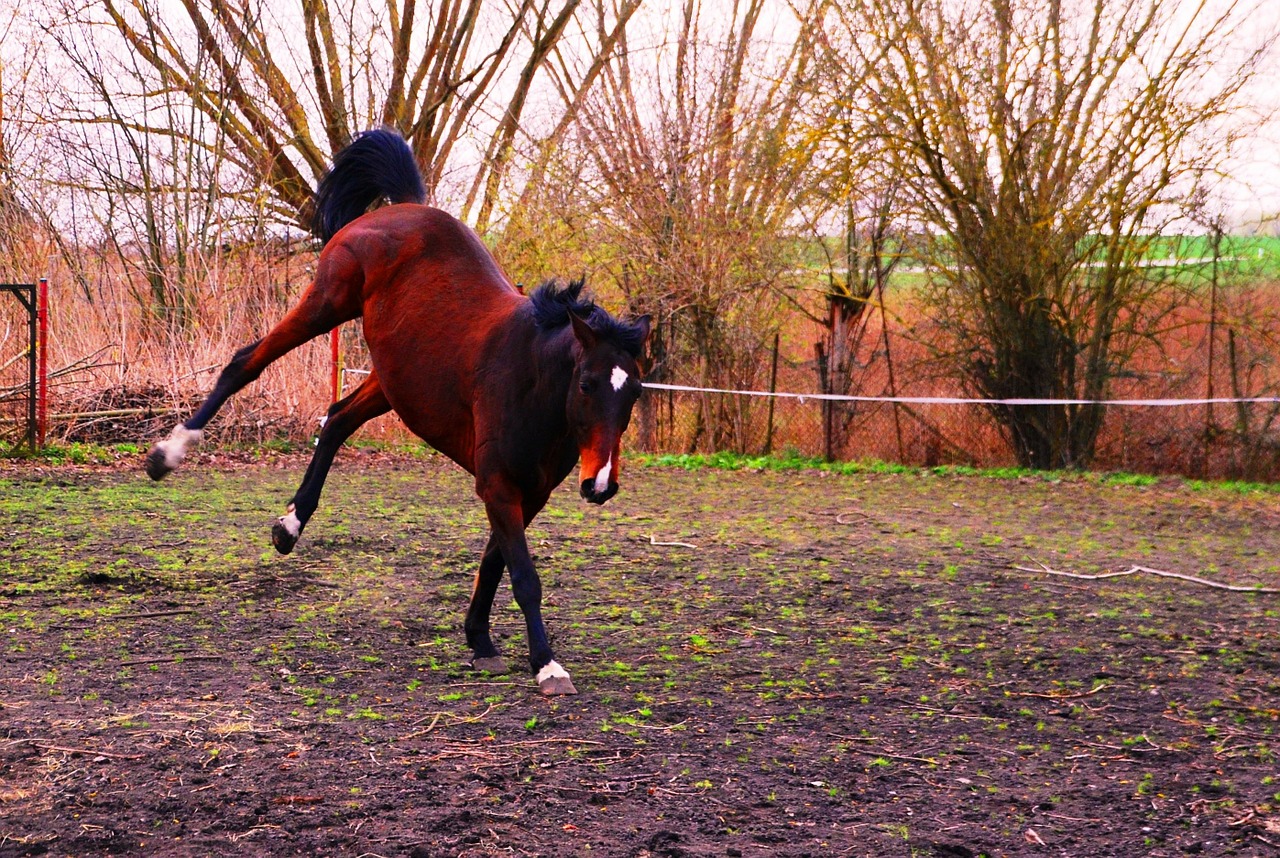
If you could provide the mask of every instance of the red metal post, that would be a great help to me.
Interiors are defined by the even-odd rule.
[[[335,327],[331,333],[331,402],[337,402],[340,394],[340,327]]]
[[[38,447],[44,447],[47,432],[48,418],[48,371],[47,354],[48,332],[48,278],[41,278],[38,283],[37,308],[38,336],[38,361],[37,374],[38,378],[36,442]]]

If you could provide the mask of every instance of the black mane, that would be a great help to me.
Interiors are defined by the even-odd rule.
[[[616,319],[592,300],[582,295],[586,281],[579,279],[562,286],[555,280],[545,281],[530,293],[529,297],[536,325],[543,330],[553,330],[569,324],[569,313],[573,314],[585,321],[599,337],[608,340],[638,359],[641,355],[644,341],[644,330],[638,325]]]

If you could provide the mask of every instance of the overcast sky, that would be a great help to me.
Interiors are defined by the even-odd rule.
[[[1220,193],[1226,213],[1233,224],[1242,224],[1260,217],[1280,213],[1280,118],[1273,118],[1252,142],[1239,151],[1237,162],[1230,167],[1235,180],[1224,183]],[[32,39],[39,41],[34,27],[19,24],[32,8],[19,5],[19,0],[0,0],[0,33],[4,36],[0,54],[5,61],[5,90],[12,90],[15,74],[31,56]],[[1260,110],[1280,117],[1280,51],[1274,51],[1269,60],[1270,69],[1261,70],[1252,96]],[[639,29],[663,30],[662,21],[679,18],[683,0],[648,0],[644,12],[636,22]],[[1255,35],[1280,29],[1280,0],[1244,0],[1244,5],[1258,4],[1250,18],[1249,35]],[[726,13],[718,18],[711,13],[716,9],[717,0],[703,0],[703,17],[706,30],[712,31],[731,20],[732,0],[723,0]],[[1204,3],[1211,8],[1223,6],[1233,0],[1180,0],[1182,8],[1189,12]],[[22,107],[9,98],[6,105],[10,122]],[[771,11],[780,13],[779,22],[786,20],[785,6],[779,2]],[[632,47],[647,44],[644,35],[638,31]],[[757,32],[767,38],[773,27],[766,23]],[[5,134],[14,142],[11,127]],[[51,44],[44,49],[55,50]]]

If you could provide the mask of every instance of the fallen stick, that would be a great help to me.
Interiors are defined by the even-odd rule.
[[[1095,695],[1105,689],[1112,687],[1109,683],[1102,683],[1091,690],[1086,692],[1057,694],[1049,693],[1005,691],[1006,696],[1021,697],[1031,697],[1052,700],[1067,700],[1083,698]]]
[[[896,754],[877,748],[848,747],[848,751],[855,751],[872,756],[903,761],[918,762],[934,765],[940,765],[935,758]],[[852,736],[834,733],[827,734],[842,741],[877,743],[882,741],[880,737],[868,736]]]
[[[462,717],[449,712],[440,711],[433,713],[433,717],[426,728],[414,731],[395,740],[397,741],[405,741],[420,737],[433,731],[442,717],[449,717],[455,719],[456,723],[463,724],[479,721],[486,717],[494,708],[496,704],[491,703],[485,711],[477,715],[468,717]],[[422,723],[426,720],[426,716],[415,722],[415,726]]]
[[[220,661],[225,659],[220,655],[177,655],[175,656],[132,660],[120,662],[120,667],[146,665],[165,663],[173,663],[189,661]]]
[[[872,748],[865,748],[851,747],[849,750],[858,752],[869,756],[894,760],[912,762],[917,762],[932,765],[939,765],[938,761],[933,758],[920,757],[905,755],[899,755]]]
[[[33,740],[26,740],[27,744],[40,749],[65,753],[85,755],[110,759],[137,760],[143,759],[145,755],[114,753],[92,749],[78,748],[72,748],[49,744]]]
[[[654,535],[649,535],[649,544],[653,546],[662,546],[683,547],[696,550],[697,546],[689,543],[674,541],[656,541]]]
[[[1254,585],[1246,586],[1225,584],[1189,575],[1135,565],[1126,570],[1119,572],[1096,574],[1087,574],[1067,572],[1052,569],[1042,564],[1038,564],[1042,568],[1038,569],[1015,565],[1011,568],[1027,572],[1042,572],[1046,574],[1084,580],[1101,580],[1143,573],[1180,580],[1212,588],[1233,592],[1273,594],[1280,594],[1280,589],[1263,587]]]
[[[172,616],[196,613],[195,609],[184,608],[186,609],[177,609],[149,612],[122,614],[116,615],[110,619],[121,620],[151,618]]]
[[[51,414],[47,417],[51,421],[65,421],[99,419],[135,416],[158,416],[178,412],[183,409],[172,407],[140,407],[136,408]]]

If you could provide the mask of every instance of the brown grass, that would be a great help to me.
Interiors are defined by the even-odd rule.
[[[144,307],[145,281],[136,262],[103,252],[86,252],[73,270],[37,237],[7,251],[0,272],[6,280],[30,279],[47,269],[51,284],[49,362],[53,371],[80,366],[53,381],[50,410],[53,415],[104,410],[115,402],[143,403],[162,413],[154,419],[117,419],[93,436],[94,420],[54,419],[52,439],[80,437],[146,443],[200,401],[233,351],[262,335],[292,305],[309,282],[316,252],[309,245],[221,248],[202,257],[183,287],[199,298],[185,327],[169,326]],[[1267,410],[1201,407],[1113,409],[1099,444],[1096,467],[1134,471],[1276,478],[1278,462]],[[837,456],[923,464],[956,463],[995,467],[1014,463],[999,429],[984,410],[977,406],[860,404],[844,412],[850,430]],[[322,336],[279,361],[229,404],[210,427],[210,441],[259,442],[274,438],[304,439],[314,433],[330,402],[329,342]],[[1280,389],[1280,373],[1272,363],[1280,321],[1276,283],[1225,289],[1219,305],[1212,389],[1215,396],[1266,395]],[[1181,310],[1160,343],[1145,346],[1112,392],[1116,398],[1195,398],[1209,393],[1207,300]],[[927,321],[905,292],[891,297],[889,341],[898,395],[951,396],[964,392],[954,379],[942,377],[916,334]],[[779,400],[774,405],[772,450],[820,456],[823,448],[822,414],[818,401]],[[662,451],[686,452],[693,444],[696,395],[653,392],[648,405],[656,415],[655,433],[647,442],[633,435],[633,441]],[[785,325],[777,389],[814,392],[813,343],[821,337],[817,326],[798,317]],[[858,359],[865,368],[856,393],[876,396],[891,391],[878,317],[870,322]],[[761,453],[769,430],[767,399],[735,404],[747,429],[744,452]],[[368,366],[357,324],[350,324],[341,335],[347,367]],[[395,417],[385,417],[362,429],[361,437],[402,441],[407,435]],[[1234,342],[1234,365],[1228,347],[1228,327]]]

